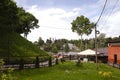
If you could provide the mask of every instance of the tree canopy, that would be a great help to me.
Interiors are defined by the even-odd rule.
[[[0,29],[1,31],[0,32],[8,32],[13,31],[16,27],[18,20],[19,20],[17,14],[18,13],[17,10],[18,9],[16,3],[12,2],[14,1],[8,0],[0,0]]]
[[[77,32],[79,36],[80,34],[82,36],[84,34],[88,35],[91,34],[92,30],[93,27],[94,29],[94,23],[91,23],[89,19],[86,17],[85,18],[82,14],[82,16],[79,16],[74,20],[73,21],[71,24],[72,24],[72,28],[71,28],[73,32]]]
[[[82,14],[81,16],[79,16],[74,20],[73,20],[71,24],[72,24],[72,28],[71,28],[73,32],[75,32],[79,35],[81,36],[81,49],[82,47],[82,38],[83,34],[87,35],[91,34],[92,30],[94,27],[94,23],[90,22],[90,21],[86,16],[85,18]]]
[[[0,3],[0,32],[6,32],[4,33],[11,32],[16,32],[20,34],[23,33],[26,35],[30,32],[31,32],[31,28],[32,29],[40,27],[36,24],[38,24],[38,20],[31,14],[30,13],[25,11],[24,9],[17,6],[15,2],[12,1],[14,0],[1,0]]]

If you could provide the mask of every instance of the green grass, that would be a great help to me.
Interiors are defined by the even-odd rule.
[[[52,67],[48,67],[36,69],[28,69],[20,71],[16,71],[13,73],[16,77],[19,80],[107,80],[106,78],[102,77],[99,73],[99,71],[111,71],[112,73],[112,78],[108,78],[108,80],[120,80],[120,70],[116,68],[111,67],[104,64],[99,64],[99,68],[98,72],[96,69],[96,65],[93,63],[83,63],[83,66],[81,67],[77,67],[75,63],[73,62],[66,62],[63,64],[56,65]]]
[[[33,45],[33,43],[24,38],[18,34],[16,33],[12,33],[8,34],[0,34],[0,56],[8,56],[9,53],[11,57],[12,56],[38,56],[38,55],[42,56],[46,56],[48,54],[44,51],[39,49],[37,46]]]

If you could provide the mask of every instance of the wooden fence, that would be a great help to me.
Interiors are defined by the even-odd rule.
[[[10,67],[16,69],[20,69],[20,70],[28,68],[37,68],[41,67],[52,66],[56,64],[57,63],[59,63],[55,61],[59,61],[57,59],[53,59],[50,57],[46,57],[44,58],[40,57],[36,56],[38,57],[10,57],[9,60],[7,58],[3,58],[5,63],[4,66],[6,69]]]

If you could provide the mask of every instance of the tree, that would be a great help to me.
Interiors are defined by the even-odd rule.
[[[41,39],[43,38],[39,37],[38,42],[38,46],[43,46],[44,42],[45,41]]]
[[[9,33],[7,32],[11,33],[12,32],[16,32],[20,34],[23,33],[25,34],[25,37],[27,37],[27,34],[32,31],[30,30],[32,29],[40,27],[36,24],[38,24],[38,20],[31,14],[25,11],[23,8],[17,7],[16,3],[12,0],[0,0],[0,32]]]
[[[72,28],[71,28],[73,32],[77,32],[77,34],[81,36],[81,41],[80,50],[82,47],[82,38],[83,34],[87,35],[91,34],[92,30],[94,27],[94,23],[89,22],[91,21],[86,17],[85,18],[82,14],[82,16],[78,16],[75,20],[73,20],[71,24],[72,24]]]
[[[16,32],[20,34],[23,33],[24,33],[24,36],[27,37],[27,35],[30,31],[31,33],[31,29],[38,28],[39,28],[38,21],[33,15],[27,12],[22,8],[18,8],[18,12],[17,16],[19,17],[19,21],[18,26],[16,30]]]
[[[106,34],[105,33],[101,33],[98,37],[98,47],[105,47],[106,39],[105,41],[105,36]]]
[[[18,19],[19,21],[17,14],[18,13],[17,10],[18,9],[16,3],[11,0],[0,0],[0,32],[8,33],[9,32],[13,32],[14,30],[17,26],[16,26],[18,23]]]
[[[58,53],[57,47],[55,46],[52,47],[52,52],[54,53]]]
[[[66,43],[64,48],[65,52],[69,52],[69,47],[68,43]]]
[[[46,44],[52,44],[52,42],[51,38],[46,40]]]

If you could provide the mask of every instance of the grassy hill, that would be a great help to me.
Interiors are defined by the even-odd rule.
[[[18,34],[16,33],[11,33],[9,34],[0,34],[0,56],[46,56],[47,54],[45,51],[41,50],[31,42],[27,40]]]

